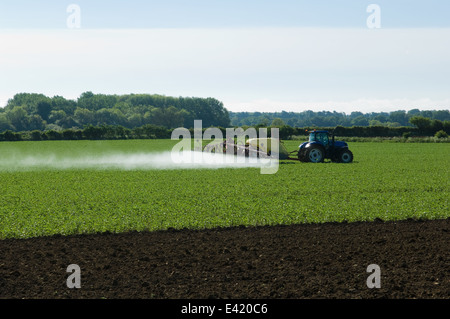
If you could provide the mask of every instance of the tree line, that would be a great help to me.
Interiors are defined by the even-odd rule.
[[[60,96],[48,97],[42,94],[26,93],[19,93],[9,100],[6,106],[0,109],[0,132],[10,130],[15,132],[36,130],[45,131],[53,130],[58,131],[69,129],[82,129],[88,125],[98,126],[107,125],[121,126],[131,129],[150,124],[171,129],[178,127],[192,127],[195,119],[203,119],[203,126],[228,127],[237,127],[263,125],[263,126],[318,127],[384,126],[388,127],[415,126],[411,121],[413,117],[427,118],[432,122],[422,124],[431,127],[438,125],[434,121],[450,121],[450,110],[425,110],[413,109],[409,111],[379,112],[365,113],[359,112],[345,113],[325,111],[315,112],[310,110],[301,112],[274,112],[270,113],[252,112],[230,112],[224,107],[223,103],[213,98],[177,97],[170,97],[161,95],[141,94],[116,95],[96,94],[89,92],[85,92],[76,100],[70,100]]]
[[[427,118],[431,120],[450,121],[450,114],[449,110],[425,110],[414,109],[407,111],[401,110],[390,112],[374,112],[370,113],[354,112],[349,114],[333,111],[335,112],[325,111],[315,112],[310,110],[301,112],[264,112],[230,112],[231,125],[236,126],[252,126],[260,124],[267,125],[287,125],[293,127],[332,127],[341,126],[345,127],[360,126],[385,126],[390,127],[415,126],[409,121],[414,117],[420,117]]]
[[[60,96],[48,97],[42,94],[26,93],[19,93],[9,100],[6,106],[0,109],[0,132],[8,130],[16,132],[37,130],[44,131],[61,131],[69,129],[77,130],[89,125],[98,126],[113,125],[131,129],[148,125],[155,125],[170,129],[178,127],[189,127],[193,125],[195,119],[201,118],[205,126],[230,126],[229,112],[224,108],[223,103],[213,98],[177,97],[169,97],[161,95],[140,94],[116,95],[95,94],[91,92],[85,92],[76,100],[70,100]]]
[[[450,114],[449,110],[431,111],[422,111],[418,110],[372,113],[353,112],[349,114],[334,112],[320,112],[306,111],[297,113],[284,111],[271,113],[249,112],[229,112],[220,101],[213,98],[173,97],[145,94],[109,95],[85,92],[76,100],[70,100],[60,96],[48,97],[42,94],[20,93],[11,98],[5,107],[0,109],[0,141],[35,140],[123,139],[156,138],[170,138],[172,130],[178,127],[192,128],[195,119],[201,119],[203,127],[216,127],[221,128],[225,137],[225,127],[243,127],[267,128],[278,127],[281,139],[288,139],[293,136],[304,135],[306,130],[322,128],[335,131],[336,135],[350,137],[388,137],[433,136],[439,132],[444,137],[450,133]]]

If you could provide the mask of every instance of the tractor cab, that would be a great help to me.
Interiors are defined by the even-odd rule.
[[[330,144],[329,134],[328,131],[312,131],[309,136],[309,142],[318,142],[322,144],[325,148],[328,148]]]

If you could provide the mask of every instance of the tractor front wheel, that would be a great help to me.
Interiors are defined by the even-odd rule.
[[[340,152],[338,156],[338,162],[343,163],[351,163],[353,160],[353,153],[349,150],[344,150]]]

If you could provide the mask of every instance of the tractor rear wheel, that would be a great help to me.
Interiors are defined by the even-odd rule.
[[[307,150],[306,155],[306,159],[310,162],[315,163],[319,163],[324,161],[324,151],[322,147],[315,145],[313,145]]]
[[[353,153],[349,150],[342,150],[338,155],[338,162],[343,163],[351,163],[353,160]]]

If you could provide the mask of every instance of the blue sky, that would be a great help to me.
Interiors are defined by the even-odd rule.
[[[76,1],[47,0],[41,1],[16,0],[0,2],[0,107],[17,92],[34,92],[76,99],[84,90],[107,94],[150,93],[178,96],[214,97],[224,102],[226,108],[233,111],[301,111],[307,109],[345,112],[358,111],[368,112],[418,108],[423,109],[449,109],[450,101],[450,45],[450,1],[442,0],[417,1],[395,0],[380,1],[344,0],[277,0],[224,0]],[[71,14],[66,10],[71,3],[80,7],[80,29],[69,29],[67,21]],[[380,28],[368,29],[367,20],[373,14],[365,9],[375,3],[380,9]]]
[[[363,28],[367,17],[365,9],[372,3],[377,4],[383,9],[383,26],[388,28],[449,27],[450,2],[446,0],[308,0],[148,0],[75,0],[71,1],[53,0],[3,0],[0,4],[0,28],[66,28],[65,10],[69,4],[78,4],[83,10],[83,28],[174,28],[251,27],[333,27],[350,27]]]

